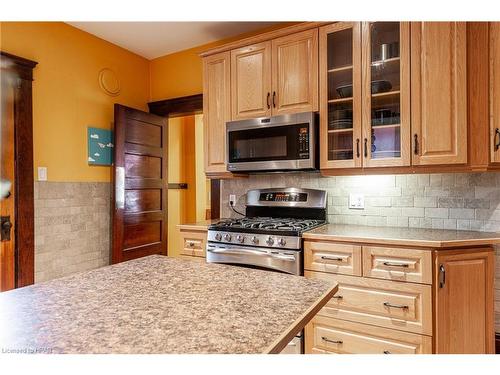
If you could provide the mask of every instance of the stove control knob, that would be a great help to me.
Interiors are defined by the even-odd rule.
[[[229,242],[230,240],[231,242],[231,235],[227,233],[227,234],[224,235],[224,240]]]
[[[266,244],[270,246],[272,246],[274,243],[274,239],[270,236],[269,236],[266,241]]]
[[[280,238],[278,241],[278,245],[281,246],[285,246],[286,244],[286,240],[284,238]]]
[[[236,238],[239,243],[243,243],[245,238],[243,237],[245,236],[240,235],[239,234]]]
[[[252,236],[251,238],[251,242],[254,244],[258,244],[259,243],[259,239],[255,236]]]
[[[217,241],[221,241],[222,239],[222,237],[221,233],[216,233],[215,236],[215,238]]]

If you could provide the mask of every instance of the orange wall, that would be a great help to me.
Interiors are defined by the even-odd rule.
[[[281,23],[281,24],[256,31],[239,35],[235,37],[225,39],[193,48],[164,56],[151,60],[151,98],[153,101],[203,93],[202,92],[202,62],[199,53],[222,44],[239,39],[264,32],[292,25],[294,23]]]
[[[48,166],[48,181],[110,181],[110,168],[102,166],[88,166],[87,161],[87,127],[111,128],[113,119],[113,106],[115,102],[146,110],[149,99],[149,64],[148,60],[76,28],[60,22],[1,22],[0,27],[0,50],[36,61],[38,65],[34,70],[33,95],[34,157],[35,175],[37,166]],[[98,72],[105,67],[111,68],[121,80],[121,94],[116,97],[107,96],[100,88],[98,82]]]

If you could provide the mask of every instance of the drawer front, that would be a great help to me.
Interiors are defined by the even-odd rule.
[[[304,246],[304,268],[307,270],[361,276],[361,246],[341,244],[330,242],[325,242],[305,241]]]
[[[207,236],[206,232],[181,232],[183,246],[181,250],[181,255],[205,257],[206,241]]]
[[[432,315],[431,286],[365,278],[306,271],[304,276],[338,282],[339,286],[338,292],[333,297],[317,315],[341,319],[422,334],[432,335]]]
[[[411,249],[363,246],[362,250],[363,262],[363,275],[367,277],[419,283],[428,284],[432,284],[432,255],[430,251]]]
[[[428,336],[408,333],[390,329],[372,326],[364,324],[322,317],[317,316],[306,327],[305,332],[306,354],[320,353],[323,354],[331,353],[346,354],[432,354],[432,338]]]

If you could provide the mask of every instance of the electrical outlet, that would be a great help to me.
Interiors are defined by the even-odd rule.
[[[229,202],[233,202],[233,205],[237,204],[236,203],[236,195],[232,194],[230,194],[229,197]]]
[[[349,208],[352,209],[364,209],[364,194],[356,193],[350,193],[349,196]]]
[[[47,167],[38,167],[38,181],[47,181]]]

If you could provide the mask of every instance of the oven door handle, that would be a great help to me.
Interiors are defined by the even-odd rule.
[[[275,258],[280,260],[293,262],[296,260],[295,256],[291,255],[279,254],[275,254],[269,253],[265,251],[261,251],[252,249],[242,249],[230,248],[232,249],[224,248],[208,247],[206,251],[218,254],[241,255],[248,255],[248,254],[260,256],[266,256]]]

